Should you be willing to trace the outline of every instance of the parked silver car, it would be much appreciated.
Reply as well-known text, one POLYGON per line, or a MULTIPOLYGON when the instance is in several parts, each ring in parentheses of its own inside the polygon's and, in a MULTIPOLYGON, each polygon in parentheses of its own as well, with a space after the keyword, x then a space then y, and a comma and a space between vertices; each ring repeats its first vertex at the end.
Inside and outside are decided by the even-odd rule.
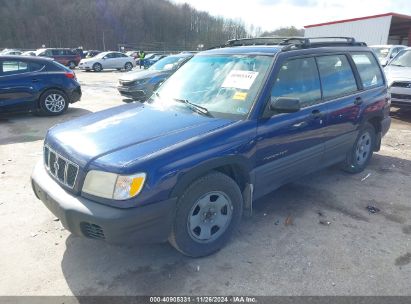
POLYGON ((115 69, 119 70, 123 69, 129 72, 135 65, 134 59, 122 53, 109 51, 110 52, 104 52, 97 55, 91 58, 82 59, 79 64, 77 68, 88 71, 91 70, 98 72, 102 71, 104 69, 115 69))
POLYGON ((407 48, 399 52, 389 63, 384 69, 388 84, 391 95, 392 105, 402 107, 407 106, 411 106, 411 48, 407 48))
POLYGON ((402 50, 406 48, 406 46, 402 45, 373 45, 375 46, 370 46, 370 47, 376 54, 382 66, 386 66, 392 58, 393 58, 402 50))

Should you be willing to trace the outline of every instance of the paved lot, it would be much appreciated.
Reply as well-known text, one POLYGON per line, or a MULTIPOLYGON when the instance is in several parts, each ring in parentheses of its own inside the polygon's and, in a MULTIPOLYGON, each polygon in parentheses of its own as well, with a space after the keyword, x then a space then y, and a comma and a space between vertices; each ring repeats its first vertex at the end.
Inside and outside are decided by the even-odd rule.
POLYGON ((121 98, 114 87, 121 72, 87 73, 77 71, 84 93, 82 101, 70 107, 66 115, 55 118, 41 118, 28 115, 14 116, 0 119, 0 295, 128 295, 189 294, 212 295, 216 294, 245 295, 411 295, 411 112, 395 112, 393 126, 384 140, 382 150, 375 155, 368 169, 359 175, 350 175, 333 168, 309 176, 286 186, 256 202, 254 217, 243 221, 239 230, 228 246, 215 255, 200 260, 183 257, 167 244, 126 247, 116 247, 100 242, 71 236, 32 193, 29 178, 34 163, 41 157, 42 141, 47 129, 53 125, 85 114, 121 104, 121 98), (369 205, 379 208, 380 213, 372 214, 365 209, 369 205), (320 220, 331 221, 330 226, 319 224, 320 220))

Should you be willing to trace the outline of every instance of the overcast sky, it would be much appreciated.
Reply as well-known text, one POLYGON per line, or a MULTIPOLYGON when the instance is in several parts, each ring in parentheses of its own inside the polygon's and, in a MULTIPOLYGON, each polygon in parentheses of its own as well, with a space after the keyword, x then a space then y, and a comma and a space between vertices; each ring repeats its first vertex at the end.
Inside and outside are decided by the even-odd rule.
POLYGON ((177 3, 187 3, 199 10, 207 11, 213 15, 218 15, 230 18, 241 18, 248 24, 259 26, 264 30, 272 30, 284 26, 295 26, 301 28, 305 25, 337 20, 391 12, 411 15, 411 0, 171 0, 177 3))

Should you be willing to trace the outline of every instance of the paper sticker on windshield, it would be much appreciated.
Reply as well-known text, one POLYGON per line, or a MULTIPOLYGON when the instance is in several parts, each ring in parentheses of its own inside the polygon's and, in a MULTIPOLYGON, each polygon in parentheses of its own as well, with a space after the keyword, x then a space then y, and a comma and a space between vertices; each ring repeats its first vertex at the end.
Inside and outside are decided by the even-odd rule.
POLYGON ((230 88, 234 88, 248 90, 252 85, 258 75, 258 72, 251 71, 233 70, 232 70, 225 79, 222 85, 222 87, 230 88))
POLYGON ((245 100, 247 96, 247 93, 245 92, 237 92, 233 95, 232 99, 237 100, 245 100))

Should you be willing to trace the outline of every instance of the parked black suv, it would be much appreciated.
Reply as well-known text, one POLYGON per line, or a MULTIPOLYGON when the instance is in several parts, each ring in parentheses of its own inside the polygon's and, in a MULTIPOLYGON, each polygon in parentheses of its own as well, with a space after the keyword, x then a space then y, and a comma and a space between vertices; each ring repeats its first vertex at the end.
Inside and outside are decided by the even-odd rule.
POLYGON ((390 124, 389 110, 390 100, 384 75, 375 55, 369 48, 351 38, 329 40, 299 39, 287 39, 278 45, 229 47, 210 50, 197 54, 171 76, 144 105, 132 103, 82 117, 59 125, 49 130, 45 139, 44 156, 34 170, 32 177, 34 192, 61 221, 66 228, 76 235, 118 243, 167 240, 182 253, 196 257, 211 254, 224 246, 240 221, 243 211, 252 209, 252 202, 282 185, 311 172, 339 163, 345 171, 354 173, 361 172, 368 164, 374 151, 379 151, 382 136, 388 131, 390 124))

